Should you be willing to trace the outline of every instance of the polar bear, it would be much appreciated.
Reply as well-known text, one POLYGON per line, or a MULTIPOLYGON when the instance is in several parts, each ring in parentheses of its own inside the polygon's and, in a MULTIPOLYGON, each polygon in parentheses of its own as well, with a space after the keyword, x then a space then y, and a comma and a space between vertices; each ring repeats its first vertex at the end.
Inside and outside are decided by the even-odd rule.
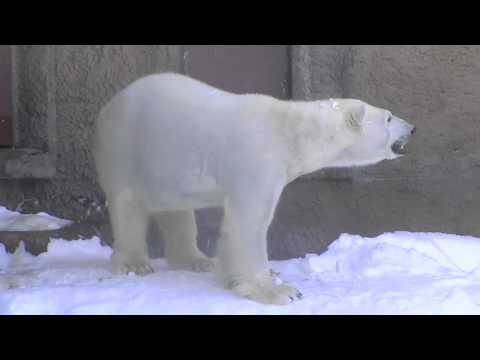
POLYGON ((302 175, 327 167, 368 165, 403 155, 404 147, 415 128, 389 112, 355 99, 335 99, 316 101, 284 101, 260 94, 232 94, 180 74, 163 73, 143 77, 119 92, 101 111, 97 120, 94 154, 100 184, 106 194, 114 238, 112 262, 116 272, 144 274, 154 271, 148 261, 146 234, 149 219, 154 218, 164 235, 166 260, 170 268, 198 271, 216 270, 225 284, 239 295, 265 304, 287 304, 301 297, 299 290, 275 280, 268 267, 267 246, 267 232, 282 191, 287 184, 302 175), (223 205, 225 211, 216 260, 208 258, 197 248, 194 209, 223 205))

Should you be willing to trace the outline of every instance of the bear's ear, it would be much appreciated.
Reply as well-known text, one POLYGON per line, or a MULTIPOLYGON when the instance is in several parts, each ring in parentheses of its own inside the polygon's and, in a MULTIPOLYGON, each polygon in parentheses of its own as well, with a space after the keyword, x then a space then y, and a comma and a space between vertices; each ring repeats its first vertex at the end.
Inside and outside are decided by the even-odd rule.
POLYGON ((362 126, 363 119, 365 115, 365 106, 361 103, 356 103, 349 105, 345 110, 345 120, 347 124, 352 130, 359 131, 361 130, 362 126))

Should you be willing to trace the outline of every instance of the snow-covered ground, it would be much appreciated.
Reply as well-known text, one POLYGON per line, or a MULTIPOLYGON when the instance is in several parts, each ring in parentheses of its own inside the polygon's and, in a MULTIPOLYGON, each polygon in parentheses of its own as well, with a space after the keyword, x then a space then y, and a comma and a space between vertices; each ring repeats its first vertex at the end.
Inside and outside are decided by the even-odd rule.
POLYGON ((480 238, 431 233, 416 233, 396 232, 370 238, 344 234, 329 247, 328 251, 320 255, 308 255, 303 258, 272 262, 272 266, 284 280, 300 289, 304 296, 302 300, 287 306, 266 306, 239 297, 219 286, 213 275, 174 271, 168 271, 163 259, 153 260, 156 273, 144 277, 112 275, 109 266, 110 248, 102 246, 99 239, 71 241, 52 240, 48 252, 36 257, 29 254, 21 246, 14 255, 6 253, 4 247, 0 244, 0 314, 480 314, 480 238))

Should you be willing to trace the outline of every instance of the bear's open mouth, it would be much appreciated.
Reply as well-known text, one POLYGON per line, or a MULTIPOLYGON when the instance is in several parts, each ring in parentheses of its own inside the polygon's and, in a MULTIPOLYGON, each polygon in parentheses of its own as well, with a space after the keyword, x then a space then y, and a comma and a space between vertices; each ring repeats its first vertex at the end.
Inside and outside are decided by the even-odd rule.
POLYGON ((391 149, 394 154, 401 155, 405 155, 406 153, 406 151, 405 146, 407 142, 401 139, 396 141, 395 141, 391 147, 391 149))

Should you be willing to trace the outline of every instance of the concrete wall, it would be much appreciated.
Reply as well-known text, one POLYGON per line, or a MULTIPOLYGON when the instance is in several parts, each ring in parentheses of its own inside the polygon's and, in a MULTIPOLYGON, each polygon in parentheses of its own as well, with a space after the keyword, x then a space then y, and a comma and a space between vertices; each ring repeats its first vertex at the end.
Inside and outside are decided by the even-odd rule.
POLYGON ((385 108, 418 126, 418 131, 409 148, 410 154, 402 159, 367 168, 340 172, 337 180, 326 181, 322 173, 306 177, 291 184, 285 191, 271 231, 271 238, 281 239, 282 246, 275 248, 277 257, 301 256, 304 251, 319 252, 342 232, 370 235, 397 230, 443 232, 480 235, 478 216, 480 205, 480 145, 480 46, 296 46, 293 56, 293 97, 312 99, 335 97, 360 98, 374 105, 385 108))
POLYGON ((90 147, 93 129, 93 122, 103 104, 116 92, 138 77, 149 73, 168 70, 178 70, 180 61, 178 46, 153 45, 14 45, 14 101, 16 133, 16 146, 20 148, 37 148, 49 153, 54 159, 56 174, 52 179, 40 180, 1 180, 0 185, 0 202, 14 208, 20 204, 25 211, 47 211, 54 214, 76 220, 82 220, 92 206, 102 202, 102 195, 97 185, 90 147))
MULTIPOLYGON (((432 231, 479 235, 478 212, 480 205, 480 183, 476 180, 480 174, 480 152, 477 139, 480 135, 480 47, 472 46, 293 46, 292 63, 292 87, 294 99, 313 99, 335 97, 354 97, 388 109, 418 126, 418 134, 409 147, 410 154, 403 159, 364 169, 325 171, 301 178, 289 185, 283 194, 269 233, 271 256, 276 259, 303 255, 307 252, 320 252, 342 232, 372 235, 391 230, 432 231)), ((96 183, 89 146, 92 133, 92 123, 100 107, 112 94, 137 77, 154 71, 182 69, 181 47, 160 45, 88 45, 84 46, 64 45, 15 45, 15 110, 18 124, 17 145, 24 147, 37 147, 49 152, 55 158, 56 174, 52 180, 0 180, 0 203, 15 207, 20 203, 26 211, 44 211, 80 221, 103 198, 96 183)), ((200 234, 203 248, 211 249, 221 217, 219 213, 199 214, 200 234)))

